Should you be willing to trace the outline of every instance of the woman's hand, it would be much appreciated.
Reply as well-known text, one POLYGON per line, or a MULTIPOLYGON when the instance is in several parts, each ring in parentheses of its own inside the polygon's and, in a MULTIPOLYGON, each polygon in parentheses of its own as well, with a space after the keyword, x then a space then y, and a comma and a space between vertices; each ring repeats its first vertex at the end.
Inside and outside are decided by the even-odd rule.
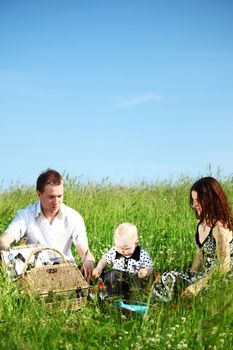
POLYGON ((197 282, 187 287, 180 295, 181 299, 185 299, 190 298, 197 296, 199 292, 205 288, 207 288, 206 287, 211 276, 211 271, 209 274, 202 278, 197 282))
POLYGON ((181 299, 183 300, 186 299, 195 297, 196 295, 195 289, 193 285, 191 285, 188 287, 181 293, 180 298, 181 299))

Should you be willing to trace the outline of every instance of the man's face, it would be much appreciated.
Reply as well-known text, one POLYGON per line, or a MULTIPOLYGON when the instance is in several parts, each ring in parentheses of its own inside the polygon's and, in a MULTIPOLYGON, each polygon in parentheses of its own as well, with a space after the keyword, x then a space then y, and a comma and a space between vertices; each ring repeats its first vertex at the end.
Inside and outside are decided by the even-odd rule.
POLYGON ((63 183, 59 185, 51 185, 49 184, 45 186, 44 191, 45 192, 41 192, 37 191, 37 194, 41 202, 41 207, 43 212, 45 216, 48 215, 53 215, 57 214, 60 208, 60 206, 63 201, 64 190, 64 186, 63 183))

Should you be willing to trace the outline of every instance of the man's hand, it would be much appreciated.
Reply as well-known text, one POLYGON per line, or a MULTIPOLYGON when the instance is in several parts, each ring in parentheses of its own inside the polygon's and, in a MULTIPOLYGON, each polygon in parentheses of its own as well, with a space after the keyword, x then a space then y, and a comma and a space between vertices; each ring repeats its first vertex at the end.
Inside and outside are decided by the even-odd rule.
POLYGON ((84 275, 88 282, 90 280, 92 276, 92 272, 94 268, 95 262, 95 260, 92 254, 89 249, 86 245, 76 245, 77 252, 82 261, 83 264, 81 268, 81 271, 84 275))
POLYGON ((0 236, 0 250, 4 250, 9 248, 10 246, 14 241, 14 237, 9 233, 6 232, 4 233, 0 236))
POLYGON ((84 275, 88 282, 92 277, 92 272, 94 268, 94 261, 90 260, 85 260, 82 266, 81 271, 82 271, 84 275))

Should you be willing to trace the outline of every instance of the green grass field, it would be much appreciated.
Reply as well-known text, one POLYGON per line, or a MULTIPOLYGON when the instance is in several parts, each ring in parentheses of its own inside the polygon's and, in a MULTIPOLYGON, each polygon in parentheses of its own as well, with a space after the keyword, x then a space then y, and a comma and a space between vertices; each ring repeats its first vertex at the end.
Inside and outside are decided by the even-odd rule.
MULTIPOLYGON (((50 309, 41 301, 20 291, 2 274, 0 278, 0 349, 13 349, 32 350, 47 349, 51 350, 66 349, 177 349, 233 349, 233 281, 224 277, 217 277, 210 282, 209 288, 192 300, 176 301, 166 304, 155 302, 149 296, 148 302, 153 305, 145 317, 135 314, 125 314, 111 303, 100 304, 95 300, 90 300, 81 311, 63 310, 59 308, 50 309)), ((118 224, 125 221, 134 223, 139 229, 141 245, 147 249, 153 259, 156 269, 161 272, 174 269, 186 270, 190 267, 195 248, 194 239, 196 224, 196 218, 189 206, 189 189, 193 180, 186 178, 181 179, 175 183, 167 182, 148 184, 142 183, 128 187, 112 185, 106 181, 100 184, 82 184, 67 177, 64 202, 80 212, 86 223, 90 247, 97 261, 112 244, 112 234, 118 224)), ((34 188, 16 187, 0 193, 0 233, 4 231, 14 216, 17 209, 22 208, 36 200, 34 188)), ((233 199, 233 178, 220 180, 232 203, 233 199)))

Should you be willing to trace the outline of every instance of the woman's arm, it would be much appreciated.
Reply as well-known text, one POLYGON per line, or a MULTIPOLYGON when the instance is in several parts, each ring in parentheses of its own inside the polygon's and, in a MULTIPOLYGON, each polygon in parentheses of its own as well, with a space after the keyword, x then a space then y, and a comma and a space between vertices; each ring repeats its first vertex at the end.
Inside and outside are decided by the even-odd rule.
POLYGON ((190 271, 191 272, 197 272, 200 268, 202 265, 203 261, 203 257, 202 253, 200 249, 197 249, 195 253, 195 254, 192 264, 190 271))
POLYGON ((217 260, 218 264, 217 267, 220 272, 226 272, 230 270, 230 259, 231 261, 230 252, 230 242, 232 239, 232 232, 225 228, 220 224, 214 228, 213 233, 213 237, 215 238, 216 242, 216 250, 217 260))
POLYGON ((211 273, 205 276, 205 277, 201 279, 197 282, 193 284, 192 284, 185 289, 180 295, 181 299, 185 299, 187 298, 194 297, 203 289, 207 286, 209 278, 211 277, 211 273))

